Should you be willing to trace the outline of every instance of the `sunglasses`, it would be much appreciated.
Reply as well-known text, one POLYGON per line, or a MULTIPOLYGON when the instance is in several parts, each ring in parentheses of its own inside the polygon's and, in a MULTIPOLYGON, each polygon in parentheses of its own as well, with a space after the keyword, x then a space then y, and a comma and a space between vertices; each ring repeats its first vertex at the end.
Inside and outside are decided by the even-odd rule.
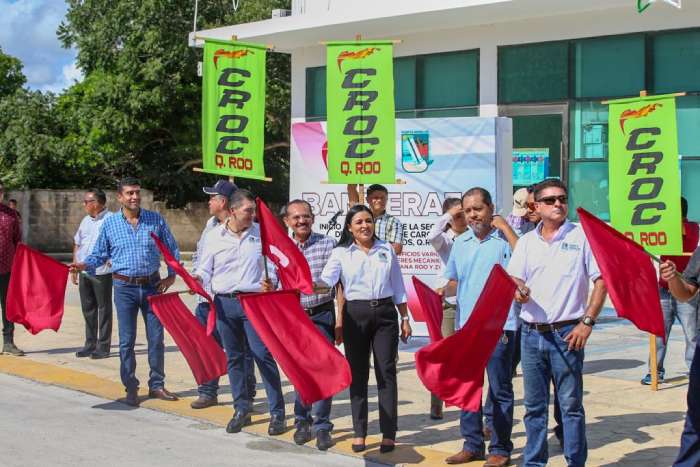
POLYGON ((559 200, 560 204, 564 205, 568 204, 568 197, 566 195, 562 195, 558 196, 550 196, 541 198, 535 201, 543 203, 549 206, 555 205, 554 204, 559 200))

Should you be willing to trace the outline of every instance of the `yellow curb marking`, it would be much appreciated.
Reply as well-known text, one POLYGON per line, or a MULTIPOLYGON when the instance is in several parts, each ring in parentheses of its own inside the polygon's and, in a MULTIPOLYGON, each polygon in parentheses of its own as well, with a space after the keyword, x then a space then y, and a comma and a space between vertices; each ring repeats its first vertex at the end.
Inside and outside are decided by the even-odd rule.
MULTIPOLYGON (((68 388, 110 400, 118 400, 125 396, 124 387, 119 383, 84 372, 35 361, 25 357, 16 357, 0 355, 0 372, 47 384, 68 388)), ((382 463, 408 466, 415 465, 445 465, 444 460, 450 454, 425 447, 407 445, 399 443, 393 452, 386 454, 379 454, 379 445, 381 440, 380 436, 368 436, 366 441, 368 450, 360 454, 354 453, 351 448, 351 434, 345 432, 340 439, 336 436, 336 445, 329 451, 382 463)), ((192 409, 189 404, 193 398, 182 398, 177 401, 171 402, 154 399, 144 399, 148 394, 143 391, 139 394, 141 401, 141 407, 204 421, 225 428, 231 416, 231 408, 227 406, 210 407, 203 410, 192 409)), ((245 432, 272 438, 267 435, 267 423, 269 419, 267 414, 252 414, 252 424, 244 429, 245 432)), ((289 430, 282 435, 273 438, 293 443, 293 430, 289 430)), ((464 465, 482 466, 483 461, 469 463, 464 465)), ((308 446, 314 446, 313 440, 308 446)))

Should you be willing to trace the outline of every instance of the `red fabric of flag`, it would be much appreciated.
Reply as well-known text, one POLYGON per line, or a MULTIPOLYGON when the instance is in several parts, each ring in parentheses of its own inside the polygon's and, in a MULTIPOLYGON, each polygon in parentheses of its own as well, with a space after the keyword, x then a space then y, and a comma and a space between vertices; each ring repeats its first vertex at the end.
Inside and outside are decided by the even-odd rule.
POLYGON ((278 276, 284 289, 298 289, 305 294, 309 295, 313 293, 312 275, 307 261, 303 254, 288 235, 286 230, 280 224, 261 198, 256 199, 258 221, 260 228, 263 254, 277 266, 278 276))
POLYGON ((641 246, 582 208, 577 208, 579 219, 586 235, 608 291, 609 296, 618 315, 629 320, 639 329, 665 339, 664 323, 655 269, 649 256, 641 246))
POLYGON ((225 354, 213 337, 207 334, 204 328, 181 300, 178 293, 169 293, 149 296, 148 300, 154 312, 164 327, 172 337, 185 358, 193 374, 197 384, 202 384, 227 373, 227 359, 225 354))
POLYGON ((413 276, 412 281, 425 318, 429 334, 432 342, 436 342, 443 339, 441 327, 443 316, 442 297, 415 276, 413 276))
POLYGON ((51 329, 58 332, 64 311, 64 300, 69 271, 68 266, 21 243, 17 247, 12 267, 8 289, 6 314, 9 321, 22 325, 32 334, 36 334, 45 329, 51 329))
POLYGON ((166 245, 152 232, 151 236, 163 256, 165 262, 169 266, 179 275, 190 289, 207 300, 210 306, 207 322, 206 331, 207 335, 211 336, 215 329, 216 325, 216 310, 215 305, 212 299, 203 287, 201 283, 188 273, 187 271, 173 256, 166 245))
POLYGON ((426 388, 448 404, 456 406, 466 411, 479 411, 481 404, 485 369, 493 351, 503 333, 503 327, 513 300, 516 284, 498 263, 493 268, 465 326, 454 334, 421 349, 415 355, 417 373, 426 388))
POLYGON ((239 298, 248 318, 263 342, 295 388, 301 399, 307 405, 331 397, 349 386, 351 379, 350 369, 346 359, 319 331, 301 307, 299 296, 297 290, 281 290, 266 293, 240 294, 239 298))

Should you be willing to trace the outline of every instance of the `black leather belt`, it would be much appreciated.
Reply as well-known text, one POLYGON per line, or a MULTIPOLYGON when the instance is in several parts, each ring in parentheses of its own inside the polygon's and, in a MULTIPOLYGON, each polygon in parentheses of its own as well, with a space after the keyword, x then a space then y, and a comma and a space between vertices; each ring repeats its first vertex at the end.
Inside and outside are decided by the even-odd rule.
POLYGON ((333 310, 333 300, 326 302, 311 308, 304 308, 305 313, 309 316, 313 316, 320 313, 333 310))
POLYGON ((368 306, 373 308, 386 305, 393 305, 393 297, 385 297, 387 298, 368 300, 349 300, 348 303, 363 305, 368 306))
POLYGON ((216 293, 215 295, 220 297, 227 298, 231 299, 238 298, 239 295, 247 293, 245 292, 235 291, 231 293, 216 293))
POLYGON ((113 278, 130 284, 137 285, 149 285, 159 280, 159 276, 157 272, 149 276, 134 276, 132 277, 123 275, 116 273, 112 273, 113 278))
POLYGON ((532 323, 524 322, 522 323, 530 329, 535 330, 542 333, 547 332, 551 332, 559 329, 566 326, 574 324, 578 324, 581 320, 576 319, 574 320, 569 320, 552 323, 532 323))

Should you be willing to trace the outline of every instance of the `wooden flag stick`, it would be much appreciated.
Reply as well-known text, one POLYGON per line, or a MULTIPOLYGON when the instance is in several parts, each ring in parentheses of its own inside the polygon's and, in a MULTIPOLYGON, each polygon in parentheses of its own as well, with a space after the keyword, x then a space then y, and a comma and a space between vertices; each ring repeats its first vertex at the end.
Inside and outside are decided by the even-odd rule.
POLYGON ((656 353, 657 351, 656 336, 652 334, 649 335, 650 351, 650 355, 649 357, 650 361, 651 383, 651 391, 658 391, 658 370, 656 353))

